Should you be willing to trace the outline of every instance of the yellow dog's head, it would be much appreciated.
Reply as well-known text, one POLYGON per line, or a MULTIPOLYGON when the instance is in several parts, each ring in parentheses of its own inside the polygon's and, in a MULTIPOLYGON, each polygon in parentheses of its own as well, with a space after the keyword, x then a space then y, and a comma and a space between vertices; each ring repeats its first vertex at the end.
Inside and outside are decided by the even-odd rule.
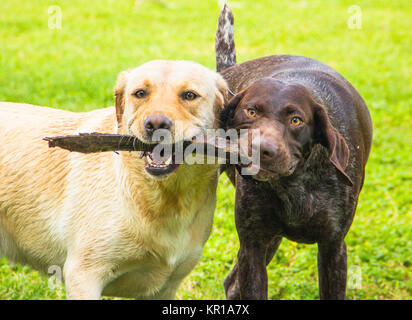
MULTIPOLYGON (((144 64, 137 68, 122 72, 119 76, 115 90, 116 102, 116 110, 119 133, 134 135, 143 141, 149 143, 156 142, 156 132, 170 132, 173 141, 184 139, 190 139, 198 134, 205 133, 206 129, 216 128, 218 115, 223 107, 227 89, 227 85, 220 75, 199 64, 188 61, 172 61, 156 60, 144 64)), ((152 176, 163 177, 177 170, 178 164, 174 163, 173 157, 161 163, 156 163, 149 152, 144 155, 146 172, 152 176)))

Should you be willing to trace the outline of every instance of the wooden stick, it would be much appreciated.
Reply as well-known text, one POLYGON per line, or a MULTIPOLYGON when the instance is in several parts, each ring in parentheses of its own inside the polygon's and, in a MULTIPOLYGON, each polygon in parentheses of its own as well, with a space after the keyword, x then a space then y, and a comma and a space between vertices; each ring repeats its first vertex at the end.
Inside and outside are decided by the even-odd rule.
MULTIPOLYGON (((59 147, 74 152, 78 152, 87 154, 92 153, 115 151, 133 151, 152 152, 155 147, 160 144, 148 144, 141 141, 136 136, 102 133, 92 132, 94 133, 81 133, 77 135, 72 135, 49 137, 42 139, 48 142, 50 148, 59 147)), ((228 161, 231 157, 238 157, 239 162, 246 163, 251 162, 248 158, 240 155, 238 146, 230 143, 227 139, 215 136, 210 137, 203 137, 197 140, 183 141, 183 151, 191 144, 194 150, 202 150, 203 154, 207 156, 207 150, 214 150, 214 155, 218 156, 223 155, 228 161)), ((176 150, 176 143, 172 146, 172 150, 176 150)))
POLYGON ((152 151, 156 144, 148 144, 144 143, 134 136, 102 133, 92 132, 94 133, 81 133, 77 135, 71 135, 51 137, 46 137, 42 140, 48 141, 50 147, 59 147, 74 152, 87 153, 94 153, 112 151, 152 151))

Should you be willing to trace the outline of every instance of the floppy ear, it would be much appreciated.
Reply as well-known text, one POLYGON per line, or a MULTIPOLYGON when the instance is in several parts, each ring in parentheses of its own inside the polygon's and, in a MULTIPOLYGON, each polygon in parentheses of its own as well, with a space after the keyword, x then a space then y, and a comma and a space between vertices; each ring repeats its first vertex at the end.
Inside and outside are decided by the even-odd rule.
POLYGON ((127 80, 127 76, 129 72, 129 70, 120 73, 117 80, 115 88, 115 101, 116 115, 118 126, 118 128, 121 128, 122 122, 122 118, 124 111, 125 101, 124 92, 127 80))
POLYGON ((224 106, 225 102, 227 101, 227 97, 228 93, 227 94, 228 87, 226 82, 221 75, 217 74, 216 75, 216 86, 217 88, 215 101, 214 106, 214 110, 213 110, 216 117, 216 119, 219 115, 224 106))
POLYGON ((229 126, 230 122, 234 115, 234 111, 235 111, 238 105, 244 96, 245 94, 245 90, 243 90, 228 101, 228 102, 220 114, 220 128, 227 129, 228 125, 229 126))
POLYGON ((344 182, 353 187, 353 183, 349 176, 345 172, 345 168, 347 167, 349 156, 349 149, 347 145, 345 140, 331 123, 325 107, 319 104, 315 104, 314 107, 315 136, 315 140, 325 147, 329 150, 329 159, 337 170, 340 177, 343 178, 344 182))

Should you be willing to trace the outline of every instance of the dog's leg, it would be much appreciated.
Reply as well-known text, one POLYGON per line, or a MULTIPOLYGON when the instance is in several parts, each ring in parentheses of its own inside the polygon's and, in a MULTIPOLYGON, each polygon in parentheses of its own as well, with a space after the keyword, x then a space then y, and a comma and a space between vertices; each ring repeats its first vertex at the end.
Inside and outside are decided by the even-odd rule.
POLYGON ((153 295, 144 299, 159 300, 170 300, 175 299, 176 293, 184 279, 191 271, 196 266, 200 259, 202 254, 202 250, 200 249, 191 254, 187 259, 183 261, 178 265, 177 265, 172 273, 166 282, 160 290, 153 295))
POLYGON ((225 279, 224 282, 224 286, 226 298, 228 300, 240 300, 240 293, 238 277, 238 265, 237 262, 229 274, 225 279))
MULTIPOLYGON (((240 300, 240 293, 238 277, 238 272, 239 268, 237 262, 232 270, 226 278, 224 282, 225 293, 228 300, 240 300)), ((270 243, 266 249, 266 267, 270 263, 273 257, 280 245, 282 237, 278 236, 273 238, 272 242, 270 243)))
POLYGON ((246 179, 237 173, 236 176, 236 184, 235 221, 240 243, 237 265, 225 281, 225 287, 229 299, 233 298, 248 299, 267 299, 267 272, 266 267, 272 258, 276 250, 280 243, 279 228, 273 214, 276 209, 276 202, 274 203, 273 191, 268 183, 261 183, 257 184, 253 179, 246 179))
POLYGON ((343 239, 341 242, 332 244, 328 243, 318 243, 318 262, 319 284, 320 299, 325 300, 341 300, 345 299, 347 271, 347 266, 346 245, 343 239))
POLYGON ((88 264, 82 263, 82 261, 77 260, 75 261, 68 259, 65 264, 64 269, 64 275, 66 291, 66 295, 68 299, 73 300, 99 300, 104 286, 103 281, 102 272, 88 264))
POLYGON ((241 243, 238 258, 238 276, 240 295, 240 299, 245 300, 267 300, 268 285, 267 281, 266 258, 266 247, 255 243, 241 243))
POLYGON ((266 265, 269 265, 280 245, 282 240, 282 237, 280 236, 275 236, 268 246, 266 250, 266 265))
POLYGON ((173 279, 172 281, 168 281, 170 282, 158 292, 148 297, 144 297, 143 299, 152 300, 174 300, 176 295, 176 293, 180 286, 184 278, 183 277, 178 279, 173 279))

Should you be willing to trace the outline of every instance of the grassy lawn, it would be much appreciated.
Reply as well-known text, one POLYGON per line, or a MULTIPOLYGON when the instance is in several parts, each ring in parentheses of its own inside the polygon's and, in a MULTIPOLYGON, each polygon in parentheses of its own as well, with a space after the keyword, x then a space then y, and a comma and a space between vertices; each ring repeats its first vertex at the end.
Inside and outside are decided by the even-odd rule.
MULTIPOLYGON (((294 54, 308 56, 329 64, 347 78, 361 93, 370 109, 374 125, 374 141, 371 157, 367 166, 367 174, 354 223, 347 237, 349 275, 347 299, 411 299, 412 295, 412 146, 412 26, 410 1, 358 0, 354 3, 346 0, 262 1, 232 0, 231 4, 235 17, 238 62, 273 54, 294 54), (347 9, 354 4, 359 5, 362 13, 361 29, 348 28, 348 21, 353 13, 347 9)), ((217 0, 152 0, 142 1, 90 0, 86 2, 78 0, 53 1, 9 0, 0 2, 0 101, 24 102, 76 111, 85 111, 113 105, 113 88, 118 72, 153 59, 180 59, 193 60, 214 69, 214 36, 220 7, 217 0), (57 4, 62 12, 62 29, 49 29, 48 7, 57 4)), ((178 293, 177 299, 224 299, 223 280, 235 262, 238 243, 233 217, 234 203, 234 189, 223 176, 219 185, 218 200, 213 233, 205 248, 202 260, 185 281, 178 293)), ((318 299, 317 283, 316 246, 303 245, 285 240, 269 267, 269 298, 274 299, 318 299)), ((65 299, 64 289, 60 286, 49 286, 49 279, 26 267, 10 265, 5 258, 0 263, 0 299, 65 299)))

